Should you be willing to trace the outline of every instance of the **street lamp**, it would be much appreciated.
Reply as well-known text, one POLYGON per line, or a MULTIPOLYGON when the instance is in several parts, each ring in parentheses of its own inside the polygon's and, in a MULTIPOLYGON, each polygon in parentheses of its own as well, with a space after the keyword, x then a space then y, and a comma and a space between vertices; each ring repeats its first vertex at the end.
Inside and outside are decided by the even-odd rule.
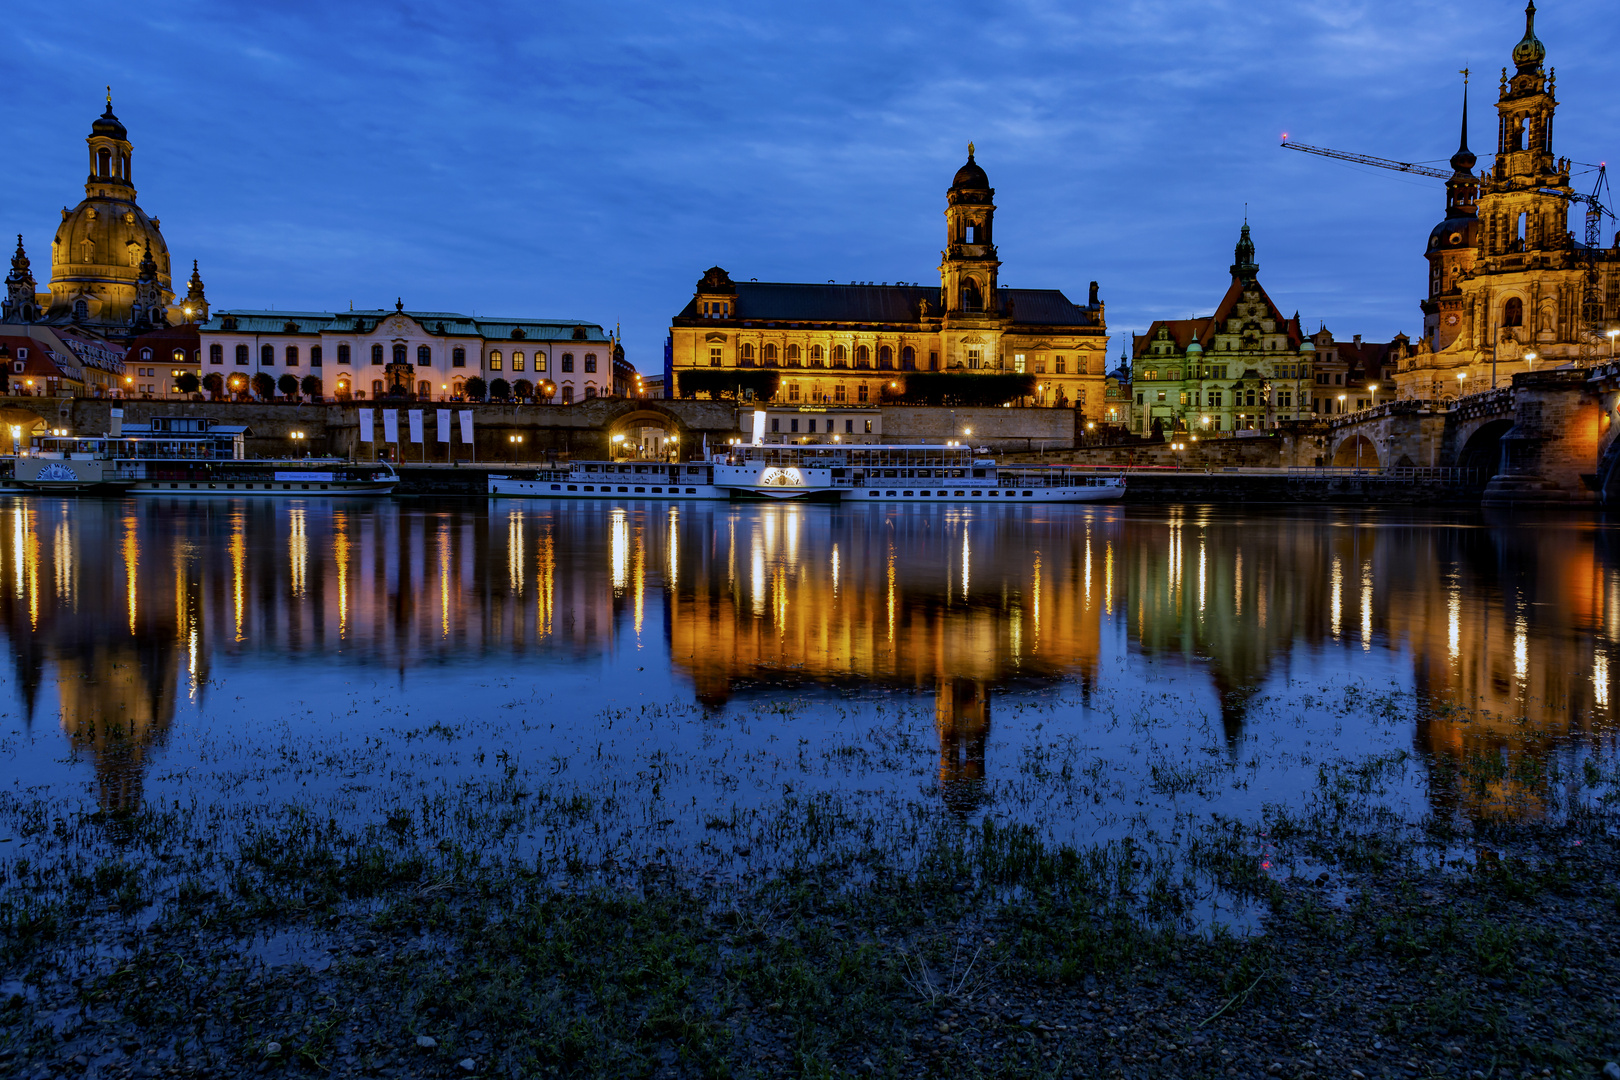
POLYGON ((1375 409, 1377 405, 1376 398, 1376 393, 1379 387, 1379 383, 1370 383, 1368 388, 1372 395, 1371 402, 1372 405, 1375 409))
POLYGON ((1620 329, 1614 329, 1607 332, 1611 347, 1611 359, 1615 358, 1615 344, 1617 337, 1620 337, 1620 329))
POLYGON ((1533 364, 1538 358, 1537 354, 1533 351, 1525 352, 1525 359, 1529 366, 1529 370, 1533 372, 1533 364))
POLYGON ((1346 407, 1347 395, 1344 394, 1340 394, 1337 399, 1341 407, 1340 412, 1343 413, 1346 411, 1346 407))

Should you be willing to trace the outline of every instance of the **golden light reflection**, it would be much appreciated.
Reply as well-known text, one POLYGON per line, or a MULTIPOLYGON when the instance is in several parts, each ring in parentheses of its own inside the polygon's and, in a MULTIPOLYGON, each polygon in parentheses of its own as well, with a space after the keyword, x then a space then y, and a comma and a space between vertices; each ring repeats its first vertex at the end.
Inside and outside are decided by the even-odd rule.
POLYGON ((1516 618, 1515 622, 1513 646, 1514 664, 1515 675, 1521 682, 1527 678, 1529 667, 1528 636, 1527 620, 1521 612, 1516 618))
POLYGON ((289 589, 294 597, 302 597, 305 591, 308 566, 308 542, 305 517, 307 509, 299 504, 289 508, 289 533, 287 547, 289 563, 289 589))
POLYGON ((231 566, 234 619, 234 639, 238 644, 244 640, 246 561, 245 521, 243 512, 239 508, 231 514, 231 537, 228 548, 231 562, 231 566))
POLYGON ((1243 615, 1243 557, 1241 548, 1236 548, 1235 555, 1233 580, 1234 594, 1234 606, 1235 614, 1239 616, 1243 615))
POLYGON ((1197 605, 1200 618, 1204 615, 1206 604, 1207 578, 1207 546, 1205 538, 1201 536, 1199 541, 1198 558, 1198 601, 1197 605))
POLYGON ((333 522, 334 534, 333 548, 338 587, 338 634, 340 641, 348 638, 350 601, 350 542, 348 532, 348 515, 340 511, 334 514, 333 522))
MULTIPOLYGON (((124 535, 122 550, 126 576, 126 589, 129 633, 135 635, 137 628, 137 606, 139 554, 139 542, 137 534, 137 518, 131 513, 124 517, 124 535)), ((31 577, 34 572, 31 566, 31 577)))
POLYGON ((632 552, 633 604, 633 631, 637 639, 637 646, 640 647, 646 604, 645 600, 647 565, 645 546, 646 534, 638 519, 638 523, 634 532, 632 552))
POLYGON ((552 527, 549 523, 542 528, 537 551, 537 582, 536 627, 537 638, 544 638, 553 631, 556 565, 556 551, 552 527))
POLYGON ((72 608, 74 600, 74 582, 77 570, 73 546, 73 526, 64 505, 61 516, 56 524, 53 536, 54 582, 56 600, 72 608))
POLYGON ((1364 561, 1362 567, 1360 600, 1361 610, 1361 642, 1363 651, 1370 651, 1372 645, 1373 623, 1373 569, 1371 559, 1364 561))
POLYGON ((1609 704, 1609 667, 1606 654, 1600 651, 1594 655, 1592 679, 1595 703, 1602 708, 1607 708, 1609 704))
POLYGON ((1085 608, 1090 609, 1092 598, 1092 524, 1088 521, 1084 531, 1083 574, 1083 593, 1085 608))
POLYGON ((765 558, 763 530, 760 523, 756 523, 751 535, 750 558, 751 610, 756 617, 763 616, 765 611, 765 558))
POLYGON ((1031 587, 1032 627, 1032 651, 1039 651, 1040 645, 1042 572, 1040 551, 1036 550, 1034 554, 1034 558, 1031 587))
POLYGON ((26 517, 27 511, 23 502, 15 500, 12 509, 13 526, 12 535, 12 558, 15 580, 14 595, 20 601, 26 597, 26 556, 26 517))
MULTIPOLYGON (((507 557, 510 592, 521 595, 524 585, 523 560, 523 532, 524 526, 522 512, 513 510, 508 513, 507 557)), ((622 588, 623 565, 620 561, 621 553, 618 545, 619 527, 622 523, 623 511, 616 510, 613 554, 615 559, 614 588, 622 588)))
POLYGON ((450 635, 451 617, 451 545, 450 522, 445 518, 441 518, 437 532, 436 543, 438 554, 438 578, 440 598, 440 636, 447 639, 450 635))
POLYGON ((1450 659, 1454 663, 1459 659, 1461 634, 1461 592, 1453 578, 1453 582, 1447 591, 1447 603, 1448 651, 1450 659))
POLYGON ((613 507, 609 523, 609 545, 612 589, 617 593, 622 594, 629 582, 630 540, 628 519, 623 508, 613 507))
POLYGON ((1331 565, 1330 585, 1331 595, 1331 609, 1330 622, 1332 638, 1336 641, 1341 637, 1343 577, 1341 561, 1339 555, 1333 555, 1331 565))
POLYGON ((969 530, 963 528, 962 533, 961 579, 961 592, 963 600, 967 599, 970 587, 971 561, 971 543, 969 530))
POLYGON ((666 588, 678 588, 680 575, 679 570, 680 547, 679 534, 680 517, 678 507, 672 504, 668 509, 666 539, 666 588))

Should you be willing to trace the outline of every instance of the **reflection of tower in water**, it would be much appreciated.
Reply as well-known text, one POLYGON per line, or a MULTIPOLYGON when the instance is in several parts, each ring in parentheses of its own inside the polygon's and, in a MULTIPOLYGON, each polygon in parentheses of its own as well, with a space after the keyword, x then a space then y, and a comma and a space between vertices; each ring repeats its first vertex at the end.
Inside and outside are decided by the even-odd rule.
POLYGON ((979 680, 963 678, 942 678, 936 686, 935 703, 936 729, 940 745, 939 782, 942 798, 948 809, 960 814, 972 813, 981 806, 985 797, 986 751, 990 718, 990 690, 987 684, 979 680))

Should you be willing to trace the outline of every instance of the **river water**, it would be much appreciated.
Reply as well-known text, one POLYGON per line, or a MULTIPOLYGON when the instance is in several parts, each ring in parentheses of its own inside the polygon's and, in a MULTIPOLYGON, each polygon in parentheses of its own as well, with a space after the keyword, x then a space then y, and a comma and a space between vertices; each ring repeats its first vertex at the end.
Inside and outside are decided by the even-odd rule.
POLYGON ((379 819, 442 795, 523 780, 590 795, 614 820, 595 820, 579 858, 613 861, 708 849, 723 819, 733 822, 725 861, 747 864, 765 839, 737 840, 736 823, 786 799, 836 798, 897 820, 1014 818, 1076 843, 1129 833, 1161 838, 1191 819, 1258 820, 1268 805, 1302 804, 1331 772, 1379 765, 1378 798, 1408 816, 1557 815, 1581 789, 1582 763, 1613 755, 1620 619, 1620 529, 1581 516, 1519 523, 1466 513, 1112 506, 954 507, 410 501, 26 500, 0 501, 0 605, 10 662, 0 686, 0 778, 13 801, 110 811, 220 804, 244 813, 299 802, 336 818, 379 819))

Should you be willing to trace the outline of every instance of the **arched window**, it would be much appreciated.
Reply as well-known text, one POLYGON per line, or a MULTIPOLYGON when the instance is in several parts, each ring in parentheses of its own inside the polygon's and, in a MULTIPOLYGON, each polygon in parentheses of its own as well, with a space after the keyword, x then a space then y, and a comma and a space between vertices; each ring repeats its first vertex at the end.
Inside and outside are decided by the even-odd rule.
POLYGON ((141 359, 144 361, 151 361, 153 357, 153 351, 149 348, 143 348, 141 354, 141 359))
POLYGON ((393 346, 392 355, 394 364, 404 365, 408 362, 407 357, 407 347, 401 343, 397 343, 393 346))
POLYGON ((86 300, 80 299, 74 302, 73 309, 74 317, 79 320, 87 319, 88 315, 88 306, 86 300))
POLYGON ((421 366, 431 366, 431 351, 430 347, 424 344, 419 346, 417 350, 417 363, 421 366))
POLYGON ((525 370, 525 364, 526 360, 524 352, 519 351, 514 351, 511 358, 512 364, 511 370, 516 371, 521 371, 525 370))
POLYGON ((111 154, 108 148, 102 148, 97 151, 98 176, 103 177, 107 177, 111 176, 111 154))
POLYGON ((857 347, 856 352, 856 360, 858 365, 863 367, 869 365, 870 361, 870 348, 866 345, 862 344, 857 347))
POLYGON ((458 347, 452 350, 452 366, 458 368, 466 366, 466 353, 465 348, 458 347))
POLYGON ((371 364, 378 367, 384 363, 384 351, 383 347, 380 343, 372 344, 371 351, 371 364))
POLYGON ((501 351, 490 351, 488 362, 488 369, 494 371, 499 371, 503 369, 503 360, 501 351))
POLYGON ((754 346, 750 343, 744 342, 740 347, 740 358, 744 364, 751 364, 754 358, 754 346))
POLYGON ((810 352, 810 359, 813 366, 821 367, 824 355, 823 347, 819 344, 811 345, 810 352))
POLYGON ((597 389, 594 383, 588 383, 585 388, 585 399, 594 399, 597 395, 597 389))
POLYGON ((774 343, 768 343, 763 346, 763 359, 766 364, 775 364, 778 359, 778 346, 774 343))
POLYGON ((275 359, 273 346, 267 344, 261 345, 260 360, 262 366, 274 366, 275 359))
POLYGON ((322 366, 323 357, 322 346, 316 345, 311 347, 309 351, 311 367, 318 367, 322 366))
MULTIPOLYGON (((373 397, 381 397, 384 391, 384 384, 382 380, 373 380, 371 385, 373 397)), ((378 350, 382 347, 377 346, 378 350)))
POLYGON ((299 365, 299 347, 295 345, 289 345, 285 347, 285 362, 288 367, 299 365))
POLYGON ((1502 325, 1506 327, 1523 327, 1523 301, 1517 297, 1511 297, 1505 303, 1503 312, 1502 325))
POLYGON ((432 395, 432 385, 430 381, 422 380, 417 383, 417 397, 421 400, 430 400, 432 395))
POLYGON ((465 380, 458 378, 451 383, 451 391, 453 396, 457 398, 465 397, 465 380))
POLYGON ((893 365, 893 352, 891 346, 884 345, 879 348, 878 354, 879 366, 882 369, 891 369, 893 365))
POLYGON ((235 363, 239 366, 248 366, 250 359, 249 347, 245 344, 238 344, 235 348, 235 363))
POLYGON ((587 353, 584 358, 584 371, 587 373, 595 373, 597 370, 597 358, 595 353, 587 353))
POLYGON ((976 311, 982 309, 983 301, 980 287, 975 278, 969 277, 964 280, 960 289, 960 305, 963 310, 970 311, 976 311))
POLYGON ((915 351, 913 347, 909 346, 904 346, 901 352, 901 364, 903 370, 915 370, 915 351))
POLYGON ((847 361, 847 351, 845 345, 839 344, 833 347, 832 359, 835 364, 840 364, 847 361))
POLYGON ((215 365, 223 365, 223 345, 216 343, 212 343, 209 349, 210 364, 215 365))
POLYGON ((572 404, 574 399, 573 385, 569 384, 565 384, 562 388, 562 404, 572 404))
POLYGON ((537 372, 544 372, 548 371, 548 356, 543 352, 537 351, 534 355, 534 370, 537 372))
POLYGON ((337 347, 337 363, 340 365, 349 365, 351 362, 351 346, 347 343, 340 343, 337 347))
POLYGON ((786 362, 791 366, 798 366, 800 359, 800 346, 797 344, 790 344, 786 346, 786 362))
POLYGON ((564 353, 562 356, 562 366, 561 370, 565 373, 570 373, 574 372, 574 357, 572 353, 564 353))

